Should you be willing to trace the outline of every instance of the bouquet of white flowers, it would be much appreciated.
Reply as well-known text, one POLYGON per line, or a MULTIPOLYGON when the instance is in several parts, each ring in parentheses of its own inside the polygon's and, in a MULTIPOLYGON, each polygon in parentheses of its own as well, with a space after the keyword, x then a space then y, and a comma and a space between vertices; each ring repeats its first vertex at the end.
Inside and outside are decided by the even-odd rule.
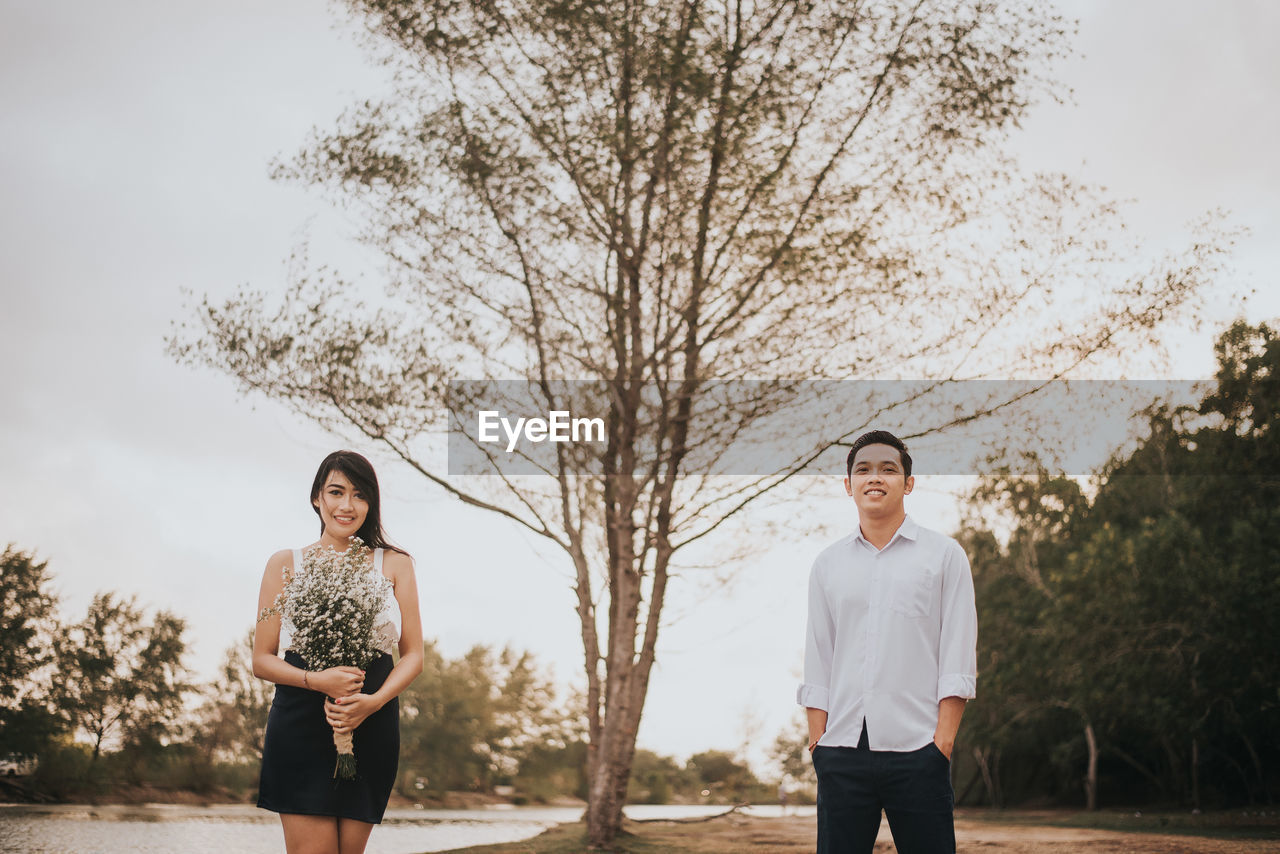
MULTIPOLYGON (((379 653, 374 634, 375 619, 393 593, 391 581, 370 568, 369 550, 358 537, 353 537, 347 550, 341 553, 332 548, 314 548, 303 553, 302 566, 286 570, 283 590, 272 605, 260 614, 259 621, 278 614, 291 634, 291 646, 304 660, 309 669, 318 670, 342 666, 363 668, 379 653)), ((356 767, 352 734, 334 732, 334 742, 338 753, 334 777, 354 780, 356 767)))

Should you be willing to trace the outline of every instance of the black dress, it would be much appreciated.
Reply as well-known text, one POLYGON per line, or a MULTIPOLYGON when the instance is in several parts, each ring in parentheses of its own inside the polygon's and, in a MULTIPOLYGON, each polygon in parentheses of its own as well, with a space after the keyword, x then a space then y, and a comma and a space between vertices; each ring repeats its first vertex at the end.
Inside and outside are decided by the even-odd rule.
MULTIPOLYGON (((393 699, 361 723, 352 734, 357 767, 355 780, 335 780, 336 751, 332 729, 325 720, 322 693, 292 686, 277 685, 266 728, 257 806, 279 813, 332 816, 380 824, 396 777, 399 750, 398 699, 393 699)), ((394 665, 391 656, 382 652, 365 669, 364 694, 379 690, 394 665)), ((287 651, 284 660, 305 670, 304 660, 295 652, 287 651)))

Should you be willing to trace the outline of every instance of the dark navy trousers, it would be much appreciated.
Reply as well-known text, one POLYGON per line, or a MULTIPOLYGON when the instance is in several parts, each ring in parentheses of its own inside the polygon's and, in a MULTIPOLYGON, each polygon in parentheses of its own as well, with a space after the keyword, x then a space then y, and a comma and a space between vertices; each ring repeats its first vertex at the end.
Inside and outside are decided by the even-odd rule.
POLYGON ((865 724, 858 747, 816 746, 811 756, 818 776, 818 854, 871 854, 880 827, 882 810, 888 821, 898 854, 952 854, 956 851, 953 816, 954 799, 950 776, 950 762, 932 741, 920 750, 905 752, 869 750, 865 724))

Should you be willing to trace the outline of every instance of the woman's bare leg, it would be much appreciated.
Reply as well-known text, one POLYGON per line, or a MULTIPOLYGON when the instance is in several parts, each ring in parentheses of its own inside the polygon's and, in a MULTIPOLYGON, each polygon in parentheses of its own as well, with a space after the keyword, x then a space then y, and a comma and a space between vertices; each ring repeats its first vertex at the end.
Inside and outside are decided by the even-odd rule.
POLYGON ((290 854, 338 854, 341 850, 339 840, 339 820, 333 817, 292 814, 281 814, 280 817, 285 837, 286 851, 290 854))
POLYGON ((338 840, 338 854, 363 854, 369 837, 374 825, 372 824, 352 819, 341 818, 337 820, 338 840))

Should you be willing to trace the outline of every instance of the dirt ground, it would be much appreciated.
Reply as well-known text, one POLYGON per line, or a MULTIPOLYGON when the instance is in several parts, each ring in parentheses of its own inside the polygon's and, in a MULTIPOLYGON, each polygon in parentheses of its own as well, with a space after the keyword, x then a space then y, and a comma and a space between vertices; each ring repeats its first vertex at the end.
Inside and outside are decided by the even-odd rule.
MULTIPOLYGON (((1037 816, 1019 815, 999 819, 956 817, 957 851, 985 854, 1254 854, 1258 852, 1280 852, 1280 839, 1233 839, 1177 834, 1062 827, 1039 824, 1037 816)), ((815 847, 815 823, 812 815, 769 818, 731 814, 700 821, 626 821, 614 850, 620 854, 812 854, 815 847)), ((521 842, 462 849, 452 854, 581 854, 585 849, 585 828, 580 824, 558 826, 535 838, 521 842)), ((882 825, 875 852, 895 852, 887 823, 882 825)))
MULTIPOLYGON (((983 820, 956 818, 957 851, 989 854, 1183 854, 1251 854, 1255 852, 1280 852, 1280 841, 1219 839, 1182 835, 1135 833, 1103 830, 999 823, 983 820)), ((648 842, 657 843, 654 850, 660 850, 664 841, 670 844, 673 851, 704 852, 750 851, 754 854, 797 854, 814 851, 814 821, 812 817, 760 818, 731 815, 713 821, 682 826, 674 823, 630 824, 627 829, 648 842)), ((895 851, 887 822, 882 827, 875 849, 877 853, 895 851)))

